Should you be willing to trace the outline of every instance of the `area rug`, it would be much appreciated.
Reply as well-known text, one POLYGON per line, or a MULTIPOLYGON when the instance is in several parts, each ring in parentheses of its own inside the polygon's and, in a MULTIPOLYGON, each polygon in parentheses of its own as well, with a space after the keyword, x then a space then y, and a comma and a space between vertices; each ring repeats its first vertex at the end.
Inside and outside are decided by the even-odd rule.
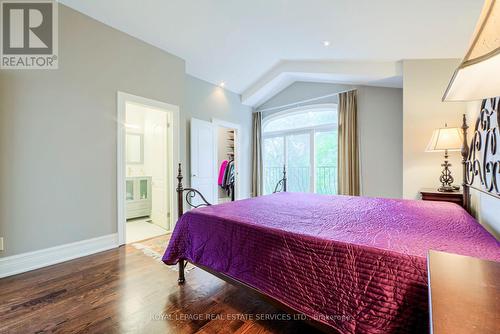
MULTIPOLYGON (((130 244, 135 248, 141 251, 145 255, 153 258, 155 261, 162 262, 162 258, 170 240, 171 234, 168 234, 148 239, 130 244)), ((185 274, 196 268, 196 267, 188 262, 185 268, 185 274)), ((177 264, 172 266, 166 266, 170 269, 178 272, 178 268, 177 264)))

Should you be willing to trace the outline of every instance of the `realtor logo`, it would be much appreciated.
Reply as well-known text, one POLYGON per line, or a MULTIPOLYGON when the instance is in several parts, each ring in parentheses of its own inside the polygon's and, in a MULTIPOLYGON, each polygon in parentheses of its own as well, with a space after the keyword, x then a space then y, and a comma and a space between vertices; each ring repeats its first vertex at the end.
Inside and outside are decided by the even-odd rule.
POLYGON ((1 57, 0 68, 5 69, 57 69, 58 65, 58 58, 57 53, 58 49, 57 18, 57 3, 51 0, 9 1, 0 1, 1 7, 1 57))

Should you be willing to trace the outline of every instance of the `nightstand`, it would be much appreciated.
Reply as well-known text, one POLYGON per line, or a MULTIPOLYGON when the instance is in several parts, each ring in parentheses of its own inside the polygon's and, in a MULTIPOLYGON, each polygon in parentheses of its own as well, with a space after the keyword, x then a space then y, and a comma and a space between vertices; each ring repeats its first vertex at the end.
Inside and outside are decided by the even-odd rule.
POLYGON ((430 250, 428 256, 428 276, 430 327, 432 334, 446 334, 450 333, 461 334, 500 333, 500 324, 498 316, 498 302, 500 298, 500 262, 488 261, 471 257, 430 250))
POLYGON ((463 207, 463 192, 460 190, 452 192, 440 192, 436 189, 430 188, 425 188, 420 190, 422 200, 429 201, 439 201, 450 202, 458 204, 463 207))

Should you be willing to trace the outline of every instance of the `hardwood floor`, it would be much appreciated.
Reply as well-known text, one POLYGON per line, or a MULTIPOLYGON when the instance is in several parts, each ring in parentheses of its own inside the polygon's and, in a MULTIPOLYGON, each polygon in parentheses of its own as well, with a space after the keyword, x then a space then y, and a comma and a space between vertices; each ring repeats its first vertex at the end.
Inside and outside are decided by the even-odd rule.
POLYGON ((177 272, 132 246, 126 246, 120 248, 7 278, 0 279, 0 333, 227 333, 316 333, 316 330, 301 321, 277 320, 259 320, 264 317, 273 318, 286 317, 290 315, 196 267, 186 275, 187 283, 183 286, 177 286, 177 272))

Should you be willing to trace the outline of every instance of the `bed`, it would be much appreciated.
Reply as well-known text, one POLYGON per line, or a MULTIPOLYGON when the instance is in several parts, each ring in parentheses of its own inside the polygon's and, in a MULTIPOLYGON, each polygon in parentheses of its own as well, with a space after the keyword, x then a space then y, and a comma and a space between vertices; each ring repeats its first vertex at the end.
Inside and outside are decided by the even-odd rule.
POLYGON ((464 210, 457 205, 451 203, 324 195, 282 192, 270 195, 192 210, 181 216, 163 260, 166 264, 176 264, 180 259, 201 265, 245 283, 313 319, 327 324, 343 333, 380 333, 407 332, 424 333, 427 329, 427 281, 426 256, 429 249, 439 250, 500 261, 499 243, 464 210))
MULTIPOLYGON (((301 313, 323 329, 345 333, 423 333, 428 331, 427 271, 426 256, 430 249, 500 261, 500 244, 462 207, 452 203, 342 196, 329 196, 312 194, 280 192, 270 195, 218 205, 200 207, 183 214, 183 193, 188 203, 197 195, 202 195, 195 189, 182 187, 182 176, 179 171, 179 219, 163 259, 167 265, 179 264, 179 283, 185 283, 184 266, 187 261, 230 282, 247 288, 291 311, 301 313)), ((472 152, 466 150, 464 166, 473 173, 472 152)), ((286 175, 280 184, 286 191, 286 175)), ((467 127, 464 121, 464 134, 467 127)))

